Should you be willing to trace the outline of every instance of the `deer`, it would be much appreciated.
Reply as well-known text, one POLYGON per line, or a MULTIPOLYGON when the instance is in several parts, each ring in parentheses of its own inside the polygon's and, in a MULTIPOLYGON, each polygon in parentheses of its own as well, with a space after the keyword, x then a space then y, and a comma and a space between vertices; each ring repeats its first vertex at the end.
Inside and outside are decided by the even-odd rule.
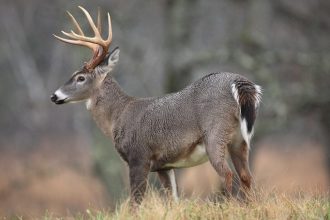
POLYGON ((160 181, 166 191, 176 202, 178 198, 178 189, 174 170, 184 168, 196 166, 209 161, 219 176, 224 177, 224 188, 227 195, 232 196, 233 176, 236 172, 243 188, 249 190, 251 186, 252 177, 249 167, 249 150, 255 122, 261 99, 262 91, 260 87, 241 75, 227 72, 212 73, 204 76, 180 91, 165 95, 161 97, 149 97, 145 98, 130 96, 123 90, 111 74, 119 59, 120 50, 117 46, 110 52, 109 48, 112 41, 112 30, 110 14, 107 12, 108 24, 108 37, 104 40, 101 35, 101 26, 100 11, 98 11, 97 26, 87 10, 79 5, 94 33, 93 37, 87 37, 72 14, 67 12, 77 30, 69 32, 61 31, 67 38, 54 35, 58 40, 67 43, 87 47, 93 51, 92 58, 77 71, 75 71, 68 81, 51 95, 51 101, 58 105, 84 101, 95 122, 105 136, 111 139, 115 148, 123 160, 127 163, 129 170, 130 194, 130 202, 138 206, 142 202, 146 189, 149 172, 157 172, 160 181), (230 168, 227 157, 231 159, 234 171, 230 168))

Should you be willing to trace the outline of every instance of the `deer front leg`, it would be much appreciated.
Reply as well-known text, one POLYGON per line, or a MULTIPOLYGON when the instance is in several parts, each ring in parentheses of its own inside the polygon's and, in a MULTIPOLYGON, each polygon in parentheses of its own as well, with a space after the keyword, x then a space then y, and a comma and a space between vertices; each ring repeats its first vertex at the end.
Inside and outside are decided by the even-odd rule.
POLYGON ((168 194, 172 194, 174 201, 178 201, 178 193, 176 181, 174 169, 172 169, 170 170, 158 171, 158 174, 160 181, 168 194))
POLYGON ((141 158, 137 158, 129 161, 129 173, 130 181, 131 201, 131 205, 134 206, 138 205, 142 202, 146 189, 147 184, 147 180, 150 169, 150 163, 145 161, 142 161, 141 158))

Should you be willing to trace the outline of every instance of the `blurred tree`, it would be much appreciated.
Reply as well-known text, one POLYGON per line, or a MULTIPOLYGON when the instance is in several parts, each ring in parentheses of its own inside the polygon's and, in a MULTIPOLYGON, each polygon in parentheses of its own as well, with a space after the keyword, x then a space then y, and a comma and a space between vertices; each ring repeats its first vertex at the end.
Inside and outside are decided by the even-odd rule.
POLYGON ((164 14, 165 28, 165 48, 166 52, 165 57, 165 63, 164 61, 166 75, 165 84, 165 90, 168 92, 172 92, 177 91, 187 85, 191 81, 191 77, 193 65, 191 63, 187 64, 187 63, 184 64, 180 61, 184 60, 183 56, 187 49, 191 48, 191 40, 193 33, 194 27, 194 22, 196 22, 196 14, 197 0, 167 0, 164 8, 165 12, 164 14))

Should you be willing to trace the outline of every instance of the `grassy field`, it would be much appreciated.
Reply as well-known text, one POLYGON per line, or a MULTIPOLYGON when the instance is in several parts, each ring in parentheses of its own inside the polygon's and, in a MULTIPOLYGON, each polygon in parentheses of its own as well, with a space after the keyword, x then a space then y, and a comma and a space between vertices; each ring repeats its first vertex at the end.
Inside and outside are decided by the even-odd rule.
MULTIPOLYGON (((85 213, 78 214, 70 219, 93 219, 98 220, 109 219, 118 219, 123 220, 130 219, 134 220, 138 219, 145 220, 166 219, 170 220, 181 219, 185 220, 196 219, 230 219, 234 220, 241 219, 255 219, 330 219, 330 199, 329 195, 311 195, 307 193, 301 192, 294 195, 287 195, 273 192, 269 193, 259 192, 254 195, 250 202, 246 203, 232 199, 219 202, 216 202, 205 199, 181 199, 179 202, 167 201, 155 191, 149 191, 143 203, 135 213, 131 212, 127 201, 122 202, 114 211, 98 210, 87 209, 85 213)), ((48 214, 44 219, 67 219, 66 217, 58 218, 48 214)))

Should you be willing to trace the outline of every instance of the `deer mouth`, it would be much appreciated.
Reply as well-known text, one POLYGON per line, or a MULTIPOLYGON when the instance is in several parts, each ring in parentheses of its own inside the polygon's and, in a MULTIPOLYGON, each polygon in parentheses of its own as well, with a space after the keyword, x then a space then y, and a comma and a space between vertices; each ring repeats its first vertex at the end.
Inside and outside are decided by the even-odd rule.
POLYGON ((66 100, 68 99, 65 99, 61 100, 57 100, 53 102, 58 105, 66 103, 66 100))

